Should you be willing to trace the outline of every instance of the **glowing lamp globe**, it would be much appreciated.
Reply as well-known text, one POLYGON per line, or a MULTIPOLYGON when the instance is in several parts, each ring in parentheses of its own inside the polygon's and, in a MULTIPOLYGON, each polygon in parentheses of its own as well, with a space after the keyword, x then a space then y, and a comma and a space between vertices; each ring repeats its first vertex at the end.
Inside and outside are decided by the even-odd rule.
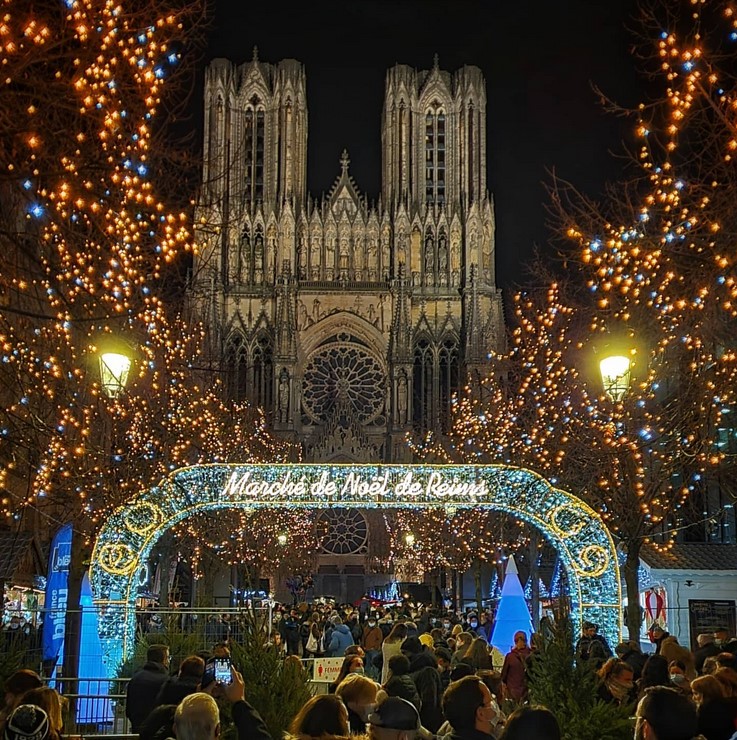
POLYGON ((129 375, 133 360, 131 356, 122 353, 118 351, 108 351, 100 354, 99 358, 101 386, 104 393, 111 398, 115 398, 119 396, 125 388, 129 375))
POLYGON ((604 391, 609 398, 616 402, 620 402, 628 390, 630 385, 631 371, 631 362, 628 357, 621 355, 614 355, 603 358, 600 362, 600 371, 603 383, 604 391))
POLYGON ((287 543, 287 539, 288 541, 287 535, 283 533, 280 533, 277 537, 277 541, 280 546, 285 546, 287 543))
POLYGON ((416 541, 415 536, 413 533, 409 533, 405 535, 405 542, 408 547, 413 547, 416 541))

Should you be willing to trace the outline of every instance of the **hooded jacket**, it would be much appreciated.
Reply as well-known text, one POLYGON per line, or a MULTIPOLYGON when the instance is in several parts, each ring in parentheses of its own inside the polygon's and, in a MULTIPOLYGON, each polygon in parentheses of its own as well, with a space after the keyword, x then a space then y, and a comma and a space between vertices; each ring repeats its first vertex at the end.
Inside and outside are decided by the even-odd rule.
POLYGON ((346 648, 354 644, 353 637, 349 628, 344 624, 338 624, 333 628, 327 651, 328 657, 344 657, 346 648))

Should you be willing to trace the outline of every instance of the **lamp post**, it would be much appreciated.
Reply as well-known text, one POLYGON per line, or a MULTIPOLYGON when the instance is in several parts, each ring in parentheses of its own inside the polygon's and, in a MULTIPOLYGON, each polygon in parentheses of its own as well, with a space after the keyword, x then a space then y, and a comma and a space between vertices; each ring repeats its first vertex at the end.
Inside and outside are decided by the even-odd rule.
POLYGON ((600 360, 599 365, 604 391, 607 396, 613 401, 617 403, 622 400, 629 389, 631 378, 631 359, 625 355, 619 354, 612 354, 604 357, 600 360))
POLYGON ((98 344, 97 351, 101 388, 107 397, 114 399, 120 396, 128 383, 130 372, 135 356, 131 347, 123 341, 106 335, 98 344))
MULTIPOLYGON (((622 352, 620 347, 618 352, 614 347, 604 354, 599 363, 599 367, 604 393, 614 404, 619 404, 630 390, 632 369, 632 352, 622 352)), ((634 601, 639 608, 639 585, 638 580, 639 558, 639 546, 632 546, 632 540, 626 540, 626 557, 622 569, 624 576, 628 601, 628 605, 634 601)), ((630 639, 637 639, 639 632, 639 613, 635 610, 629 610, 628 615, 628 630, 630 639), (635 619, 630 618, 634 615, 635 619)), ((618 425, 626 434, 626 415, 624 413, 618 425)), ((617 455, 618 463, 624 462, 617 455)))
MULTIPOLYGON (((82 618, 80 603, 82 582, 90 555, 88 550, 80 539, 80 533, 73 530, 71 556, 69 565, 67 589, 67 611, 65 619, 65 630, 63 672, 63 680, 69 682, 66 692, 70 694, 70 713, 76 720, 76 696, 79 692, 79 671, 82 618)), ((106 398, 117 399, 125 389, 135 357, 135 353, 130 345, 121 340, 106 334, 97 341, 94 350, 101 389, 106 398)), ((106 423, 102 441, 107 451, 110 447, 109 438, 110 433, 106 423)))

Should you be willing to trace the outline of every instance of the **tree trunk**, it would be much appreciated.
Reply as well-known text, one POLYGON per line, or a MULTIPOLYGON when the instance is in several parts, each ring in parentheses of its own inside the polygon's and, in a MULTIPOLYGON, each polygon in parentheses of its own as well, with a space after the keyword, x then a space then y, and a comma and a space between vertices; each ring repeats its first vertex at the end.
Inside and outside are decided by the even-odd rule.
POLYGON ((477 560, 475 565, 476 565, 474 572, 475 592, 478 613, 482 610, 482 601, 481 570, 482 566, 480 560, 477 560))
POLYGON ((169 579, 173 556, 170 544, 167 540, 163 545, 163 549, 159 565, 160 572, 159 597, 159 607, 166 610, 169 606, 169 579))
POLYGON ((439 586, 439 579, 440 575, 438 570, 433 570, 430 575, 430 580, 431 602, 433 607, 437 607, 437 597, 439 586))
POLYGON ((639 643, 640 638, 641 620, 639 581, 639 571, 641 540, 632 538, 627 544, 627 553, 624 565, 624 572, 627 600, 626 624, 628 632, 628 639, 639 643))
POLYGON ((529 546, 529 555, 530 571, 529 575, 531 586, 531 606, 533 627, 536 632, 539 628, 540 612, 540 588, 538 560, 538 554, 539 534, 536 529, 531 536, 529 546))

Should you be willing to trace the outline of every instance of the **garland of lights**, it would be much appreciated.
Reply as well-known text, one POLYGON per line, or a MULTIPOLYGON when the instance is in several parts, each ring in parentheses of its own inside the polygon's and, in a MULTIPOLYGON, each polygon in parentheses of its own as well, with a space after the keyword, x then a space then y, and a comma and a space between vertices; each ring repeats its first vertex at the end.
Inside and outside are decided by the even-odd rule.
POLYGON ((112 515, 101 530, 93 552, 90 577, 107 670, 112 676, 121 660, 133 650, 135 631, 135 608, 137 576, 147 562, 151 549, 164 532, 187 518, 201 512, 227 509, 258 510, 266 508, 308 509, 336 507, 422 509, 441 506, 453 508, 489 508, 501 511, 538 527, 557 549, 569 575, 574 619, 594 621, 608 640, 619 642, 621 593, 614 542, 599 516, 588 505, 528 470, 504 466, 286 465, 205 465, 179 469, 112 515))

